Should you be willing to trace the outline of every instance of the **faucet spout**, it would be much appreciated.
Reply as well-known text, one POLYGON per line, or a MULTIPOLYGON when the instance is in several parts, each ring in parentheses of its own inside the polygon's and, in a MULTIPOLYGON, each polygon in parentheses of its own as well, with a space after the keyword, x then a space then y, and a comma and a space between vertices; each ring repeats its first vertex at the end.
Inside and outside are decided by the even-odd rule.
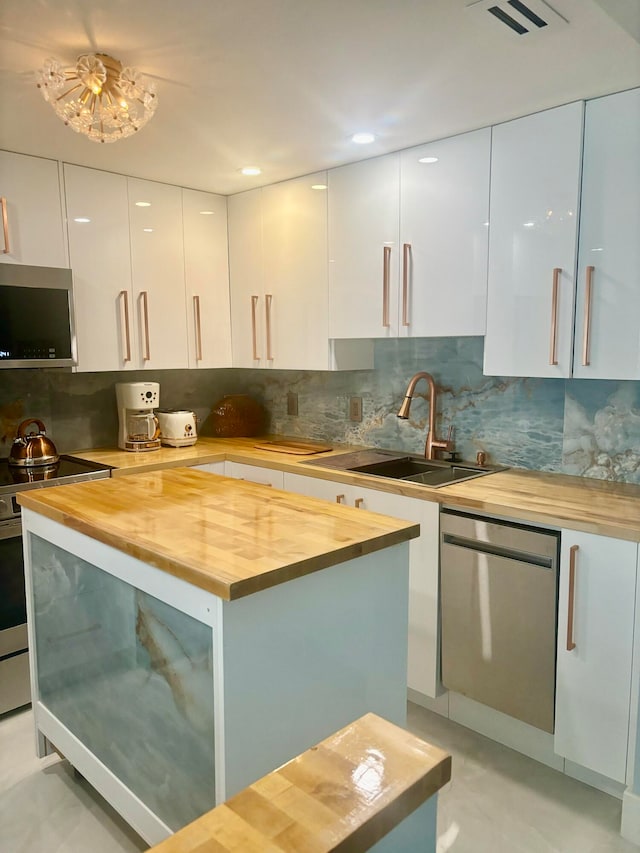
POLYGON ((430 460, 435 458, 435 450, 453 451, 454 444, 451 438, 452 434, 452 427, 450 427, 447 439, 437 439, 435 426, 437 393, 434 379, 431 374, 424 372, 418 372, 411 379, 406 390, 404 399, 397 414, 400 419, 408 419, 412 400, 418 383, 422 378, 428 383, 429 423, 425 447, 425 458, 430 460))

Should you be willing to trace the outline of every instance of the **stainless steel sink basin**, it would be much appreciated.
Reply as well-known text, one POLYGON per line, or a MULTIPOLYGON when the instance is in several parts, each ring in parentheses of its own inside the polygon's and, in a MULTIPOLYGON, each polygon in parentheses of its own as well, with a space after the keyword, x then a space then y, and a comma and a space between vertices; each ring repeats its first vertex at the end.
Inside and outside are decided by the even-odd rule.
POLYGON ((356 473, 416 483, 435 488, 504 470, 504 466, 479 466, 472 463, 456 463, 439 460, 427 460, 418 457, 404 456, 387 451, 365 450, 340 455, 315 462, 315 464, 351 471, 356 473))

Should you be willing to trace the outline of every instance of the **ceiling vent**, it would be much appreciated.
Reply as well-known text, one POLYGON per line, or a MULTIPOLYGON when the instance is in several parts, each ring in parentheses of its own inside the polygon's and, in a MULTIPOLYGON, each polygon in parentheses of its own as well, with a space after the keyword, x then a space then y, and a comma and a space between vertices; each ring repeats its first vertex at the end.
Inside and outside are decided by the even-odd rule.
POLYGON ((568 23, 568 21, 543 0, 477 0, 466 7, 482 14, 483 18, 491 22, 492 27, 499 24, 511 32, 520 36, 531 35, 568 23))

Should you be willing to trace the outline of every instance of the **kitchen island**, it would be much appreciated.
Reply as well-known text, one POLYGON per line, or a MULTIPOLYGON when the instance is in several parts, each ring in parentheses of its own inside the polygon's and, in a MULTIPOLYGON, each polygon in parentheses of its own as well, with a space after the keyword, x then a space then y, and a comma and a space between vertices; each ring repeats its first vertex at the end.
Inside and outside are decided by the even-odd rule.
POLYGON ((75 486, 63 486, 22 495, 33 701, 40 755, 55 745, 150 844, 159 840, 369 710, 402 726, 406 711, 406 653, 409 540, 419 535, 417 525, 187 468, 171 469, 75 486))

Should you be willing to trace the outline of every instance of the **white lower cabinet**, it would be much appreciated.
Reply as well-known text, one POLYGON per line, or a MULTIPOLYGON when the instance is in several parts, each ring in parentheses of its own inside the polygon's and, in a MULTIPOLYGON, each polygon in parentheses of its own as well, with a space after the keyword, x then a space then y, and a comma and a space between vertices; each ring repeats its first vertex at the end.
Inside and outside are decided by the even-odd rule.
POLYGON ((410 542, 409 623, 408 656, 408 688, 435 699, 438 692, 439 676, 438 588, 439 582, 438 560, 439 554, 439 504, 384 492, 296 474, 284 473, 284 488, 289 491, 336 502, 420 524, 421 536, 410 542))
POLYGON ((562 530, 559 602, 555 738, 554 751, 569 760, 619 782, 625 782, 629 728, 637 560, 638 548, 637 543, 567 530, 562 530))
POLYGON ((222 462, 207 463, 200 465, 190 466, 195 470, 203 471, 204 472, 217 474, 222 476, 226 475, 226 466, 228 463, 221 461, 222 462))
POLYGON ((280 471, 267 468, 229 461, 225 462, 225 475, 232 478, 244 480, 261 485, 265 485, 280 489, 284 488, 283 481, 284 473, 280 471))

